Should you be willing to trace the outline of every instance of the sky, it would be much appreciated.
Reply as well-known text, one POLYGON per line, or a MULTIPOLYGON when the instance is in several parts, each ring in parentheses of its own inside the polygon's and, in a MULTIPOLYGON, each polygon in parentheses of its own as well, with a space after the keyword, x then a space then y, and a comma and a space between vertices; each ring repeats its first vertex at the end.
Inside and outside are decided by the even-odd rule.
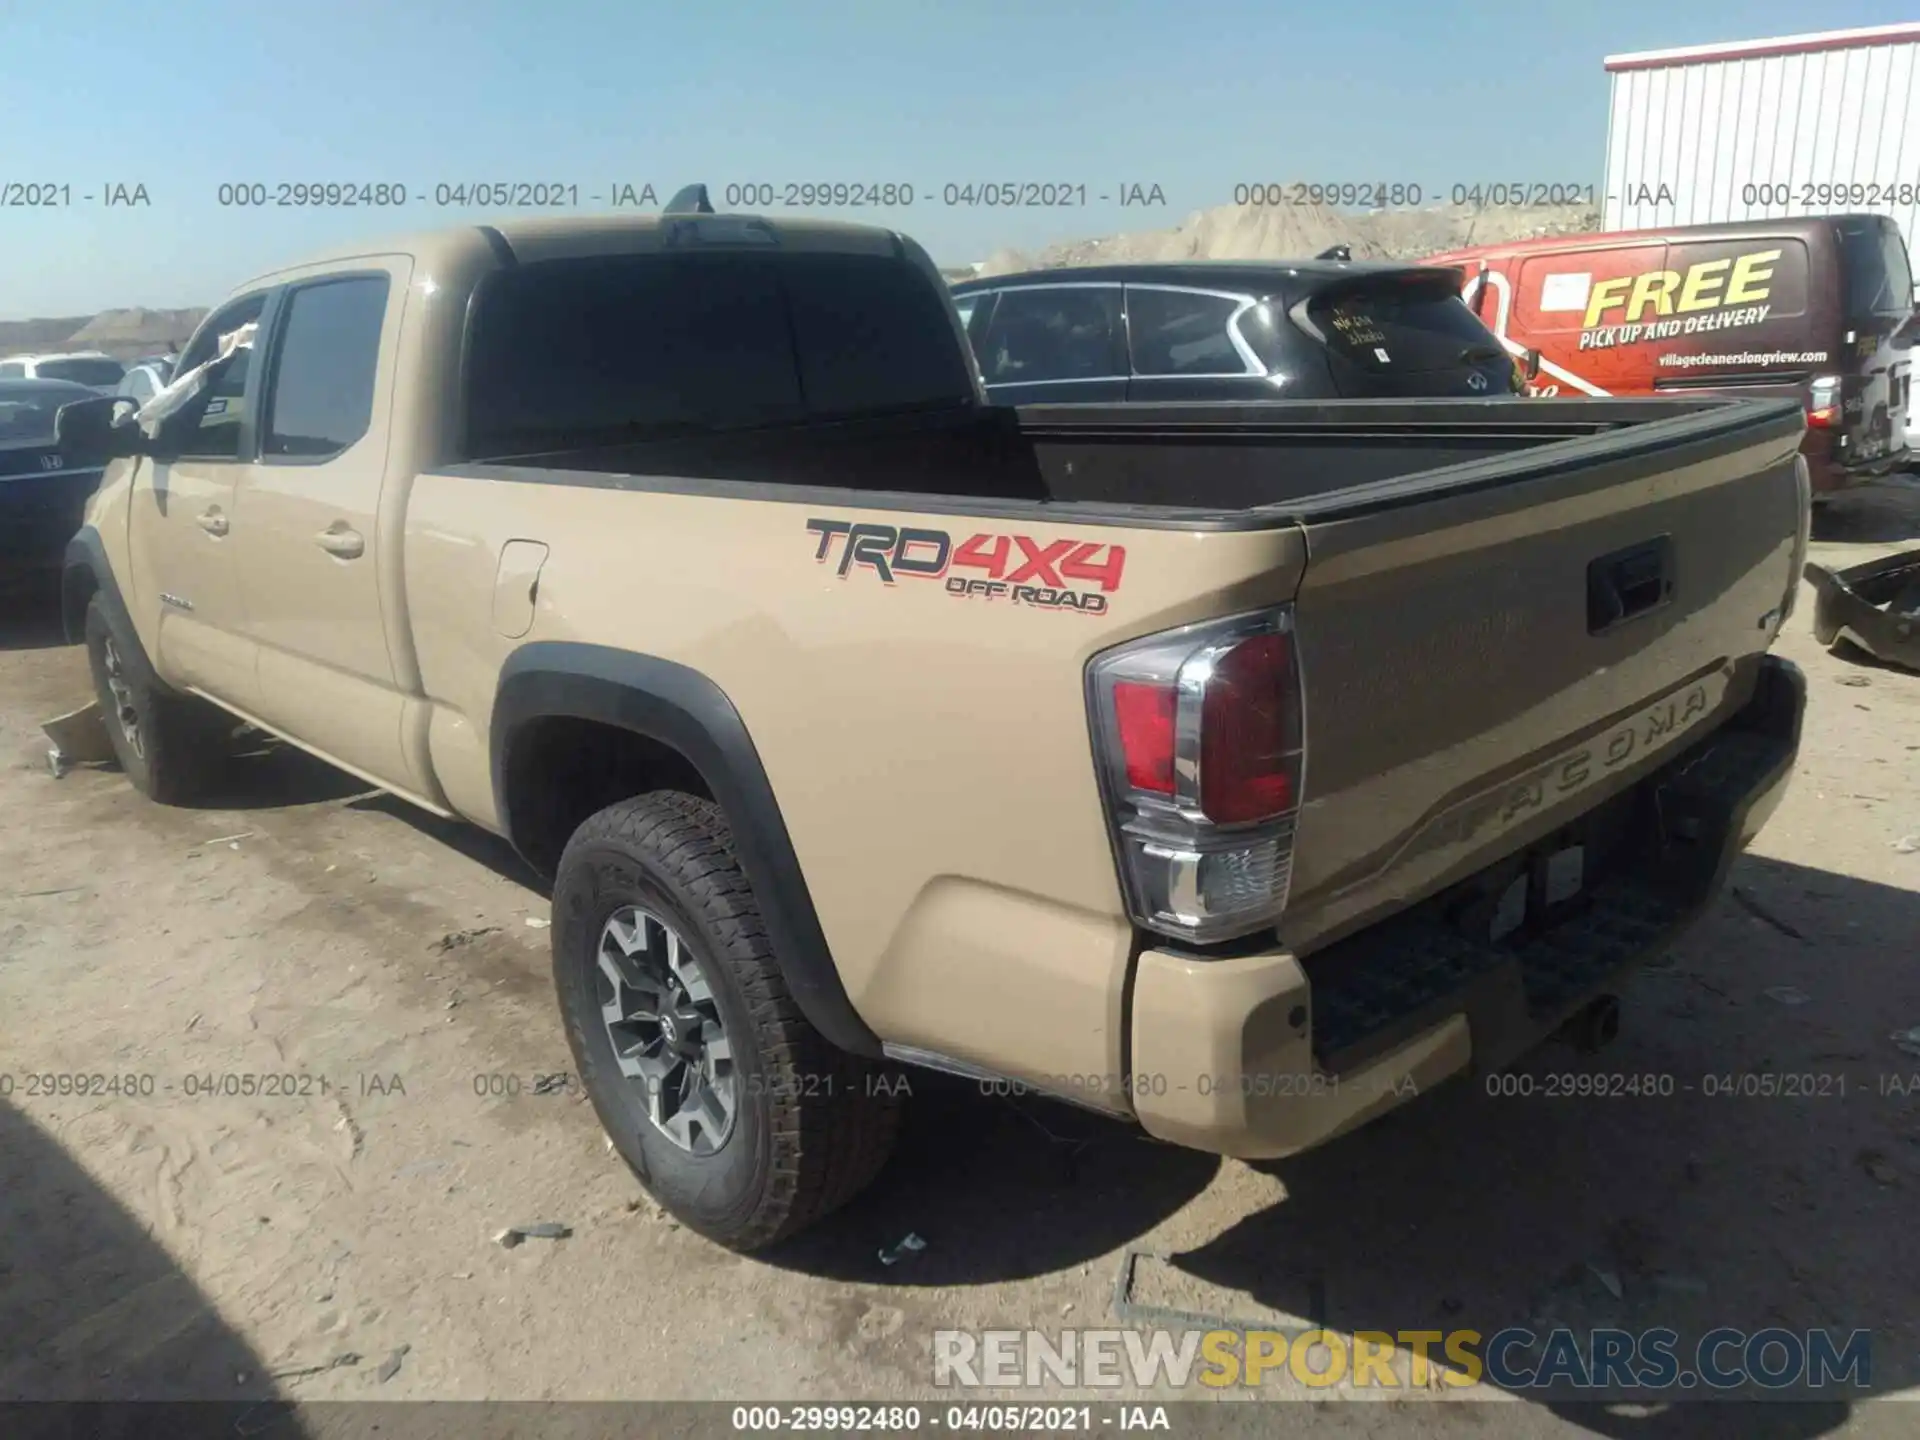
POLYGON ((176 0, 91 0, 82 7, 0 0, 0 202, 18 185, 66 186, 61 206, 0 205, 0 319, 89 314, 106 307, 207 305, 252 275, 339 243, 485 218, 452 187, 540 182, 577 188, 580 210, 604 209, 620 184, 664 198, 699 180, 724 210, 728 186, 819 182, 912 187, 912 205, 816 210, 888 225, 918 238, 943 265, 983 259, 995 249, 1176 224, 1194 211, 1231 200, 1236 184, 1278 181, 1414 183, 1428 189, 1480 182, 1597 184, 1605 157, 1607 54, 1907 21, 1919 6, 1828 0, 1816 7, 1776 0, 1537 0, 1533 3, 1282 3, 1278 0, 815 0, 808 4, 731 0, 176 0), (387 209, 223 206, 221 187, 303 183, 405 186, 407 205, 387 209), (1049 181, 1074 204, 1009 210, 966 203, 966 186, 1049 181))

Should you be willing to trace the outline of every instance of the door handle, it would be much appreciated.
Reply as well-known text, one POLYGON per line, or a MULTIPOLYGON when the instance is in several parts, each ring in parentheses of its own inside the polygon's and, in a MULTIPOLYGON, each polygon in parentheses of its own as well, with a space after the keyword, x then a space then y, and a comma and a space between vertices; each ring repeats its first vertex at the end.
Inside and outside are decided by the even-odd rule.
POLYGON ((198 524, 210 535, 216 537, 226 536, 230 523, 218 507, 213 507, 197 516, 198 524))
POLYGON ((319 533, 316 538, 317 543, 332 555, 344 559, 356 559, 364 554, 365 544, 363 536, 357 531, 343 527, 329 529, 319 533))

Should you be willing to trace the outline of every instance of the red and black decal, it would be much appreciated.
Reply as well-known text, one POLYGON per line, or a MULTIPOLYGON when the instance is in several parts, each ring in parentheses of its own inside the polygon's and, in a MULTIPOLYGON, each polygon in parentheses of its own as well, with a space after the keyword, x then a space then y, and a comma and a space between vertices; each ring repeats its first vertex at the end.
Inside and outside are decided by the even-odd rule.
POLYGON ((1119 589, 1127 555, 1124 546, 1067 539, 1043 540, 1017 533, 976 533, 959 540, 942 530, 816 518, 807 521, 807 530, 818 537, 816 562, 836 564, 836 574, 843 579, 858 569, 870 570, 889 586, 901 579, 943 579, 946 593, 963 598, 1006 599, 1009 603, 1099 615, 1108 611, 1108 596, 1119 589))

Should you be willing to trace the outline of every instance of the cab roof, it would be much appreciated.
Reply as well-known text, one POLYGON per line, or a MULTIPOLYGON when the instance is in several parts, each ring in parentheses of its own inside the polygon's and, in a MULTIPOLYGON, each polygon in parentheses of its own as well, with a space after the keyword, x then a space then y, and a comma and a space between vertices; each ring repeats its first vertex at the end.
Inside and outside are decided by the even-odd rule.
POLYGON ((230 292, 234 294, 269 284, 294 271, 345 264, 382 255, 406 254, 428 270, 464 262, 488 251, 508 263, 648 252, 663 248, 669 231, 708 237, 706 242, 718 246, 776 245, 780 250, 906 256, 911 242, 888 228, 811 218, 771 218, 739 214, 648 214, 628 215, 508 216, 482 224, 467 224, 401 234, 333 248, 253 276, 230 292))

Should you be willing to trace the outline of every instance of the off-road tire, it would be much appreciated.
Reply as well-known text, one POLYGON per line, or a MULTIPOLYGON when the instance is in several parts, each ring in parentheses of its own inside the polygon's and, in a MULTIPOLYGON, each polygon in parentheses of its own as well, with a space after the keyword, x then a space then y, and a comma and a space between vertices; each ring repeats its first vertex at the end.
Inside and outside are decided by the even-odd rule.
POLYGON ((173 691, 158 679, 136 637, 124 633, 97 594, 90 600, 85 617, 85 638, 91 672, 104 723, 118 763, 137 791, 161 805, 186 805, 204 796, 218 777, 234 723, 206 701, 173 691))
POLYGON ((661 790, 621 802, 592 815, 572 836, 558 865, 553 894, 552 954, 557 994, 578 1073, 611 1142, 650 1194, 686 1226, 730 1249, 747 1253, 785 1240, 844 1204, 873 1180, 891 1153, 901 1119, 903 1086, 884 1065, 839 1050, 812 1028, 789 993, 750 886, 738 862, 727 818, 715 803, 685 793, 661 790), (677 1144, 648 1117, 644 1086, 622 1074, 602 1011, 599 952, 607 924, 627 906, 642 907, 673 926, 707 978, 733 1055, 736 1097, 731 1130, 712 1153, 700 1156, 677 1144))

